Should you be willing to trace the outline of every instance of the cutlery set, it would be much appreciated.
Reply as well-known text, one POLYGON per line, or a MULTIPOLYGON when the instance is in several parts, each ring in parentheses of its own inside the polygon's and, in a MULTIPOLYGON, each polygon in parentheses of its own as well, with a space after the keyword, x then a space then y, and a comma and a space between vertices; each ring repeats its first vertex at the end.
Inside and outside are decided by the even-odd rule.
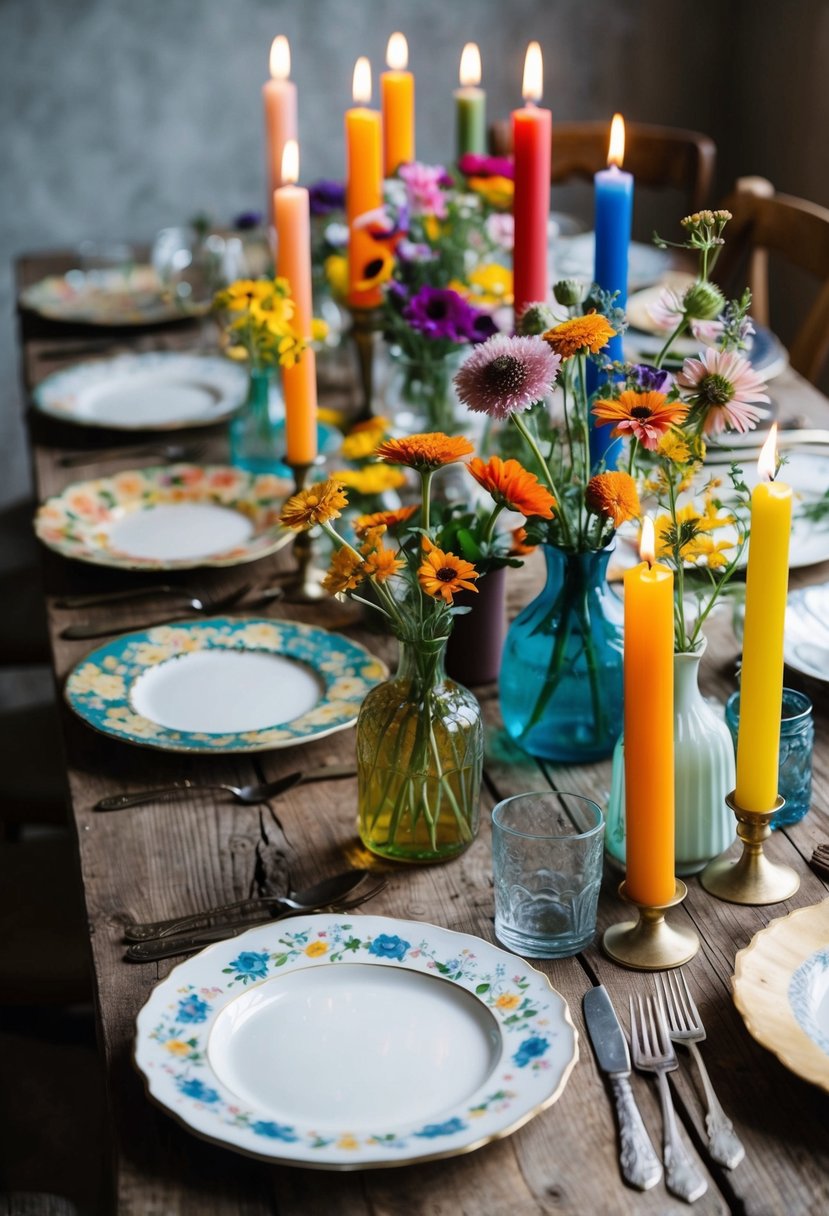
MULTIPOLYGON (((223 596, 213 597, 203 594, 190 596, 186 589, 165 585, 156 589, 144 588, 134 592, 125 591, 112 593, 108 596, 86 596, 70 597, 58 602, 57 607, 71 608, 103 606, 111 602, 126 602, 133 598, 141 598, 153 594, 168 595, 179 600, 181 604, 181 610, 177 610, 170 616, 130 625, 131 630, 140 630, 186 618, 193 613, 209 615, 225 612, 238 605, 255 588, 248 583, 223 596)), ((85 640, 109 636, 123 628, 120 624, 82 622, 64 627, 59 635, 66 640, 85 640)), ((284 589, 281 585, 257 589, 255 597, 245 608, 259 608, 284 596, 284 589)))
POLYGON ((707 1183, 688 1154, 678 1128, 667 1074, 679 1068, 674 1043, 684 1044, 699 1072, 706 1101, 706 1127, 712 1159, 730 1170, 737 1166, 746 1153, 716 1096, 697 1044, 705 1039, 705 1029, 683 973, 655 976, 655 993, 630 997, 630 1032, 627 1040, 604 985, 590 989, 583 998, 585 1020, 599 1067, 609 1080, 618 1117, 620 1144, 620 1166, 623 1177, 631 1186, 644 1190, 654 1187, 664 1175, 667 1191, 690 1204, 706 1193, 707 1183), (630 1083, 631 1057, 635 1070, 657 1076, 663 1123, 662 1164, 654 1149, 637 1106, 630 1083))

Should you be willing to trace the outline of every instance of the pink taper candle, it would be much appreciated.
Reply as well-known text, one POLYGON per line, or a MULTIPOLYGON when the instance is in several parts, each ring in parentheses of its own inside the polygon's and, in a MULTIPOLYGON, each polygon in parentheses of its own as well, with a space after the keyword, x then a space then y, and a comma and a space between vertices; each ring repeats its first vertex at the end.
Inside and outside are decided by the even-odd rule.
POLYGON ((287 140, 297 140, 297 93, 295 84, 290 80, 290 49, 288 41, 282 34, 273 39, 270 55, 270 78, 263 87, 263 97, 269 189, 269 195, 282 184, 282 158, 287 140))

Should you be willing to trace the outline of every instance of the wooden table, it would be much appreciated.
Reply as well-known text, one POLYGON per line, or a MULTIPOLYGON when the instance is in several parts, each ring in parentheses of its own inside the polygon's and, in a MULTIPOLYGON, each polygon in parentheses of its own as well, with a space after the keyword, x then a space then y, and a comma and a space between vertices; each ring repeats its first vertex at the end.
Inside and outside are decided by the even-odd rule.
MULTIPOLYGON (((383 1216, 527 1216, 531 1213, 667 1213, 686 1209, 660 1186, 642 1195, 625 1187, 619 1177, 613 1109, 584 1031, 581 997, 592 984, 605 983, 621 1015, 630 992, 646 990, 651 981, 609 963, 596 946, 575 958, 540 965, 567 1000, 579 1031, 579 1062, 559 1102, 514 1135, 465 1157, 396 1169, 338 1173, 270 1166, 200 1141, 149 1102, 130 1059, 135 1015, 172 963, 133 966, 123 961, 122 921, 178 915, 234 898, 310 883, 351 863, 387 873, 390 885, 366 910, 438 923, 494 940, 488 813, 497 799, 516 792, 545 787, 586 793, 606 805, 610 762, 587 767, 543 766, 503 744, 495 688, 478 689, 490 733, 479 838, 461 859, 441 867, 393 867, 365 853, 355 832, 356 782, 295 788, 272 806, 245 808, 215 795, 100 815, 91 807, 103 795, 184 778, 242 783, 274 778, 301 766, 353 759, 354 735, 348 731, 295 750, 246 757, 196 759, 143 750, 95 734, 63 709, 67 772, 88 916, 103 1054, 109 1082, 114 1162, 112 1209, 129 1216, 245 1214, 383 1216)), ((806 865, 814 846, 829 837, 829 752, 826 689, 787 672, 787 683, 805 689, 814 700, 817 730, 813 808, 801 825, 773 834, 769 855, 796 867, 803 882, 792 901, 769 908, 742 907, 716 901, 691 879, 687 901, 675 915, 698 930, 703 947, 687 969, 710 1036, 703 1049, 715 1086, 747 1149, 746 1159, 733 1173, 720 1169, 707 1156, 699 1094, 684 1061, 672 1080, 681 1121, 710 1186, 695 1208, 699 1213, 804 1214, 829 1210, 829 1097, 790 1073, 750 1037, 730 1000, 734 954, 773 918, 826 897, 826 887, 806 865)), ((68 643, 59 636, 64 625, 80 618, 111 620, 114 633, 170 611, 160 599, 72 613, 55 608, 56 594, 128 585, 128 577, 63 561, 47 552, 43 565, 57 683, 95 643, 68 643)), ((195 338, 191 325, 127 335, 69 329, 21 317, 23 374, 26 390, 64 364, 104 353, 102 339, 128 349, 187 347, 195 338)), ((38 417, 30 428, 37 496, 52 494, 74 479, 129 467, 129 456, 66 471, 56 461, 66 444, 91 447, 96 437, 87 430, 51 426, 38 417)), ((723 700, 733 688, 737 645, 724 612, 711 621, 703 689, 723 700)), ((329 601, 313 609, 273 606, 269 615, 301 617, 346 632, 389 659, 389 640, 366 630, 353 609, 329 601)), ((772 384, 784 418, 799 414, 817 425, 829 426, 829 402, 792 372, 772 384)), ((68 266, 66 259, 54 255, 22 258, 17 268, 20 286, 68 266)), ((533 561, 510 581, 511 608, 516 611, 539 586, 540 563, 533 561)), ((662 1133, 655 1088, 637 1076, 635 1091, 655 1144, 662 1133)), ((599 931, 626 915, 609 874, 600 900, 599 931)), ((193 571, 187 580, 207 590, 230 587, 253 573, 193 571)), ((227 455, 222 429, 204 434, 211 457, 227 455)), ((827 565, 793 575, 795 586, 828 578, 827 565)), ((252 571, 263 584, 281 557, 263 560, 252 571)))

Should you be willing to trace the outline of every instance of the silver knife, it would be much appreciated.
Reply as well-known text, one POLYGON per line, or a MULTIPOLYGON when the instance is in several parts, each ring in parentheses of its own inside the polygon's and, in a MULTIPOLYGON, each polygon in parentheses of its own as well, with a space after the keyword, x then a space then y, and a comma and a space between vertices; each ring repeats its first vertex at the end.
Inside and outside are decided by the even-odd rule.
POLYGON ((647 1190, 661 1180, 663 1169, 643 1122, 630 1085, 631 1065, 627 1043, 606 989, 602 984, 587 991, 583 999, 583 1010, 592 1045, 600 1068, 609 1078, 618 1116, 620 1140, 620 1163, 623 1176, 629 1184, 641 1190, 647 1190))

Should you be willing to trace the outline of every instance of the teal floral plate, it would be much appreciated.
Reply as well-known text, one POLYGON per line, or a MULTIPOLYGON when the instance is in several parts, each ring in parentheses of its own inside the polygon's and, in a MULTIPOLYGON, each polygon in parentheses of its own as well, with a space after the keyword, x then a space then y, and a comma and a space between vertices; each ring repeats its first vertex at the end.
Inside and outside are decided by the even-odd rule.
POLYGON ((155 989, 138 1016, 135 1057, 150 1096, 196 1134, 248 1154, 282 1163, 331 1169, 358 1169, 394 1166, 466 1153, 511 1133, 558 1099, 578 1058, 578 1037, 564 998, 529 963, 481 939, 421 922, 331 913, 298 917, 258 927, 206 950, 175 968, 155 989))
POLYGON ((69 706, 94 729, 124 741, 174 752, 237 753, 276 749, 316 739, 354 725, 365 693, 388 674, 385 665, 360 645, 340 635, 297 622, 256 618, 210 618, 165 625, 121 636, 92 652, 71 671, 64 690, 69 706))

